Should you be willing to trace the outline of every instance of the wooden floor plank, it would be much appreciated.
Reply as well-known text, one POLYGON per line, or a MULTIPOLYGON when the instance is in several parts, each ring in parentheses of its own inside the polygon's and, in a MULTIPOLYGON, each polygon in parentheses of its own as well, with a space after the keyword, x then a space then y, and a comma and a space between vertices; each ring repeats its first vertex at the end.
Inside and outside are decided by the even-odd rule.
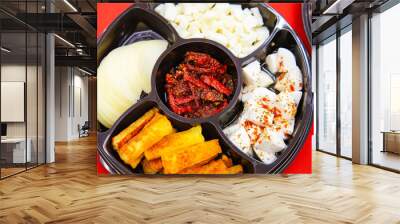
POLYGON ((95 137, 91 137, 69 143, 56 144, 56 163, 40 167, 0 181, 0 223, 386 223, 400 223, 400 175, 368 166, 354 165, 351 162, 318 152, 313 153, 313 175, 250 176, 222 178, 199 177, 169 178, 127 177, 120 176, 106 177, 97 177, 95 164, 96 150, 95 137))

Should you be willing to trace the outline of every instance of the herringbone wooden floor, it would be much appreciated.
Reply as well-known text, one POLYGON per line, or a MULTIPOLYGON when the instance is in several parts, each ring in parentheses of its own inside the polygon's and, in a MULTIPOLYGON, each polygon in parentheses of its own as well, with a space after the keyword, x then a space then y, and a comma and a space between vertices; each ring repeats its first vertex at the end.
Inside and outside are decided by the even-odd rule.
POLYGON ((81 141, 57 145, 57 163, 40 167, 7 179, 0 181, 0 223, 171 223, 375 223, 400 223, 400 175, 381 170, 373 167, 353 165, 348 161, 320 153, 314 153, 314 166, 312 175, 272 176, 254 176, 227 178, 194 177, 176 178, 124 177, 97 177, 95 165, 95 138, 87 138, 81 141))

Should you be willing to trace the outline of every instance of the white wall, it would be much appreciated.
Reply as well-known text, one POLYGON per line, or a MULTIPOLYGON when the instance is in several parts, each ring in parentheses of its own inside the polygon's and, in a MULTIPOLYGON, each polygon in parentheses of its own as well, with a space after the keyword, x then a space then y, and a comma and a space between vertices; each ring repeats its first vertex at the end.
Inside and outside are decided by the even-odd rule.
POLYGON ((79 135, 77 126, 79 125, 77 124, 83 125, 85 121, 88 121, 88 78, 83 76, 82 75, 78 70, 75 70, 74 81, 73 86, 74 84, 74 103, 72 125, 72 136, 77 137, 79 135), (79 72, 77 76, 76 74, 77 71, 79 72))
POLYGON ((68 141, 68 132, 69 124, 68 126, 69 108, 69 96, 68 96, 70 80, 69 73, 69 68, 65 67, 56 67, 55 70, 55 141, 68 141))
POLYGON ((67 67, 56 67, 56 76, 55 107, 55 127, 56 131, 55 136, 55 141, 70 141, 79 137, 78 129, 78 125, 83 125, 88 119, 88 78, 84 76, 80 71, 75 68, 67 67))

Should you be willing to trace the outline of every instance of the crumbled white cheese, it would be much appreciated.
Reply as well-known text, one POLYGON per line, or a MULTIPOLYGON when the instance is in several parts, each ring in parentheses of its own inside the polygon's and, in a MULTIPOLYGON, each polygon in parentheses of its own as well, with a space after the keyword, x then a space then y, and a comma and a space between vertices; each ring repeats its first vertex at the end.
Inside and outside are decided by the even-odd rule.
POLYGON ((166 3, 165 6, 164 12, 163 16, 168 20, 170 21, 174 21, 176 17, 178 12, 177 13, 177 9, 173 3, 166 3))
POLYGON ((210 39, 219 43, 231 50, 234 55, 240 57, 244 57, 248 55, 258 48, 269 36, 269 30, 264 24, 263 18, 258 8, 244 9, 240 4, 218 3, 181 3, 177 4, 169 3, 165 3, 156 7, 154 10, 168 20, 173 26, 182 38, 205 38, 210 39), (198 23, 195 25, 190 25, 193 23, 198 23))
POLYGON ((259 26, 263 26, 263 19, 261 14, 258 8, 256 7, 250 9, 252 13, 254 18, 256 19, 258 27, 259 26))

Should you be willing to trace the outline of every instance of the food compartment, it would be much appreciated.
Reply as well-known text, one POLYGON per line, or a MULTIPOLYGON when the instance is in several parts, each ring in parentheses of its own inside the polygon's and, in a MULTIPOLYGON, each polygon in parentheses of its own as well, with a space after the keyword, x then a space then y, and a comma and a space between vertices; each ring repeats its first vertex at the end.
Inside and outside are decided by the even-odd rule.
POLYGON ((288 148, 281 153, 272 172, 275 173, 280 173, 287 167, 304 145, 306 139, 312 124, 313 110, 313 94, 311 88, 311 71, 310 71, 308 54, 302 46, 300 40, 295 36, 293 31, 284 29, 277 33, 276 42, 274 37, 273 41, 276 45, 271 47, 268 51, 271 52, 275 51, 279 47, 284 47, 290 50, 295 56, 297 65, 300 69, 303 76, 303 84, 302 97, 298 105, 295 119, 296 121, 292 137, 288 143, 288 148), (287 38, 288 42, 280 42, 280 38, 287 38))
MULTIPOLYGON (((230 120, 238 111, 238 107, 237 100, 239 96, 242 84, 241 71, 240 66, 238 63, 226 48, 212 41, 204 39, 191 39, 189 40, 184 40, 180 41, 163 53, 154 68, 152 84, 155 88, 157 96, 161 103, 160 107, 167 111, 169 115, 183 122, 196 123, 213 120, 217 118, 226 121, 230 120), (208 116, 193 118, 188 118, 175 113, 171 106, 172 106, 167 93, 166 92, 166 74, 171 73, 171 69, 175 68, 184 61, 186 52, 194 52, 208 55, 215 59, 220 63, 226 66, 226 73, 232 78, 233 82, 232 93, 227 98, 228 104, 220 111, 208 116)), ((203 88, 193 85, 194 88, 203 88)), ((217 88, 213 88, 212 91, 217 91, 217 88)), ((201 80, 201 85, 206 85, 201 80)), ((196 82, 199 81, 196 77, 196 82)))
MULTIPOLYGON (((275 52, 280 48, 285 48, 289 50, 294 54, 296 59, 296 63, 300 68, 303 74, 304 78, 307 78, 308 66, 306 56, 307 58, 307 54, 304 49, 305 48, 301 47, 301 42, 298 38, 294 36, 294 31, 292 31, 287 28, 284 28, 276 32, 270 43, 267 47, 266 53, 263 59, 265 59, 266 56, 275 52)), ((306 80, 305 83, 309 83, 306 80)))
MULTIPOLYGON (((308 107, 311 103, 310 98, 312 98, 311 87, 311 80, 309 66, 307 58, 308 56, 303 47, 301 47, 301 43, 299 39, 295 37, 293 31, 285 28, 276 33, 276 34, 271 41, 270 45, 267 48, 267 52, 266 56, 275 52, 280 48, 285 48, 294 54, 296 61, 297 66, 299 67, 302 74, 302 90, 303 94, 297 110, 296 119, 296 124, 295 131, 300 123, 298 122, 306 118, 304 117, 307 113, 308 107)), ((265 66, 264 64, 264 69, 269 69, 265 66)), ((265 61, 265 57, 261 60, 265 61)), ((296 131, 293 132, 296 133, 296 131)))
POLYGON ((245 3, 241 5, 244 8, 250 8, 257 7, 259 10, 263 19, 265 27, 266 26, 267 26, 271 34, 273 31, 277 23, 278 18, 274 11, 270 6, 266 4, 254 3, 245 3))
POLYGON ((293 159, 302 146, 309 130, 312 111, 312 98, 309 80, 310 73, 307 61, 307 55, 299 40, 290 29, 286 26, 275 31, 271 39, 265 48, 254 53, 255 57, 248 61, 243 61, 243 71, 244 86, 240 100, 244 108, 229 124, 223 126, 225 136, 235 149, 241 150, 245 155, 254 159, 256 173, 274 172, 278 169, 283 170, 293 159), (279 48, 282 54, 275 54, 279 48), (277 62, 284 59, 283 64, 277 62), (266 59, 269 54, 269 63, 266 59), (272 67, 276 63, 278 67, 272 67), (276 57, 270 55, 274 53, 276 57), (287 62, 289 67, 285 67, 287 62))
POLYGON ((173 27, 166 22, 161 16, 151 10, 145 9, 138 7, 132 7, 119 16, 107 29, 102 35, 97 46, 97 65, 99 65, 102 59, 112 50, 118 47, 132 42, 132 35, 136 35, 135 39, 137 39, 137 35, 141 33, 144 39, 153 38, 159 38, 161 37, 170 43, 174 43, 177 39, 177 35, 173 27))
POLYGON ((223 138, 223 135, 214 124, 210 123, 203 123, 202 128, 203 126, 203 133, 206 139, 213 139, 217 138, 223 150, 224 154, 228 155, 233 161, 234 164, 241 164, 243 167, 243 173, 254 173, 255 170, 253 165, 253 161, 249 158, 245 157, 241 152, 234 149, 230 143, 223 138))
POLYGON ((98 67, 98 122, 99 120, 98 131, 106 131, 124 111, 151 92, 151 73, 154 65, 159 56, 166 49, 175 41, 176 37, 174 29, 158 15, 148 9, 144 9, 137 7, 132 7, 125 12, 113 22, 101 37, 98 43, 97 61, 98 67))
POLYGON ((250 54, 246 56, 241 58, 241 61, 243 65, 247 64, 252 61, 260 58, 265 57, 267 47, 278 30, 277 26, 278 20, 279 19, 275 11, 268 4, 252 3, 246 3, 241 5, 245 8, 250 8, 257 7, 259 10, 263 18, 264 25, 268 28, 269 32, 269 36, 265 39, 263 43, 250 54))
POLYGON ((149 99, 144 99, 127 110, 115 123, 108 131, 98 133, 98 137, 97 141, 98 147, 98 151, 106 164, 110 168, 109 172, 116 174, 127 174, 140 173, 143 171, 139 168, 134 170, 128 165, 123 163, 118 154, 113 148, 112 143, 112 137, 119 133, 131 124, 131 123, 139 118, 149 110, 154 107, 157 107, 157 103, 149 99))
POLYGON ((151 4, 151 8, 166 19, 175 29, 179 36, 184 39, 197 38, 203 38, 215 41, 229 49, 235 57, 247 60, 251 57, 251 53, 257 49, 261 49, 268 42, 270 35, 274 30, 278 20, 277 16, 270 7, 264 4, 252 3, 245 4, 223 3, 180 3, 176 4, 172 3, 166 3, 162 4, 151 4))
MULTIPOLYGON (((300 70, 302 75, 302 95, 297 107, 297 112, 295 118, 294 130, 289 139, 285 140, 287 148, 277 153, 277 159, 274 163, 273 169, 269 167, 270 165, 259 163, 256 164, 256 171, 268 169, 273 173, 277 173, 282 172, 287 165, 293 160, 297 153, 302 147, 309 131, 311 124, 313 107, 312 106, 312 97, 310 73, 308 61, 309 61, 308 55, 299 39, 292 30, 285 25, 285 26, 276 32, 267 48, 265 57, 261 59, 263 62, 268 55, 269 55, 277 52, 279 48, 284 48, 290 51, 295 56, 296 64, 300 70)), ((264 63, 263 67, 271 73, 264 63)))
MULTIPOLYGON (((210 168, 219 162, 220 166, 222 162, 227 160, 232 162, 231 166, 234 171, 227 169, 225 174, 235 174, 245 172, 253 172, 253 167, 251 163, 243 159, 232 150, 220 136, 216 128, 210 123, 205 123, 192 125, 175 119, 166 115, 164 111, 155 109, 158 108, 156 102, 149 100, 141 103, 127 111, 107 133, 100 134, 100 137, 98 141, 100 154, 112 172, 122 174, 141 174, 145 173, 149 174, 149 170, 144 165, 145 161, 149 164, 158 161, 161 165, 161 160, 160 155, 165 155, 156 150, 145 150, 139 161, 133 169, 131 165, 136 159, 126 158, 125 155, 131 156, 135 153, 131 151, 125 153, 129 149, 117 144, 125 140, 119 138, 118 142, 111 140, 122 132, 129 133, 125 130, 133 131, 132 125, 135 121, 141 123, 140 119, 150 119, 146 125, 136 134, 139 135, 149 127, 157 122, 152 123, 154 119, 147 116, 152 112, 159 114, 154 116, 161 116, 165 115, 164 119, 168 120, 168 125, 160 126, 160 132, 165 132, 170 124, 173 130, 168 134, 164 133, 164 137, 157 141, 153 146, 160 146, 158 149, 163 149, 166 153, 165 143, 174 145, 173 140, 181 141, 181 144, 188 144, 182 148, 192 148, 189 154, 180 157, 182 160, 175 161, 174 154, 171 154, 173 158, 167 161, 174 163, 178 166, 194 160, 202 157, 207 158, 202 162, 192 167, 208 166, 207 174, 224 174, 222 173, 214 173, 218 171, 221 172, 220 168, 210 168), (221 152, 215 152, 215 143, 221 148, 221 152), (207 144, 213 145, 214 147, 204 146, 207 144), (129 161, 128 164, 123 161, 129 161), (116 144, 118 148, 115 150, 116 144), (239 173, 238 168, 241 170, 239 173), (179 134, 186 133, 183 135, 179 134), (180 140, 175 139, 180 138, 180 140), (214 142, 214 144, 209 143, 214 142)), ((173 174, 174 167, 165 167, 155 172, 156 173, 173 174)), ((178 152, 179 147, 176 142, 172 153, 178 152)), ((146 134, 151 135, 155 138, 156 134, 154 132, 146 134)), ((189 165, 185 170, 192 169, 189 165)), ((150 149, 157 149, 156 147, 150 147, 150 149)), ((127 140, 125 144, 131 144, 127 140)), ((162 160, 162 166, 166 162, 162 160)), ((181 172, 184 174, 192 174, 188 173, 181 172)), ((163 159, 170 157, 162 157, 163 159)))

